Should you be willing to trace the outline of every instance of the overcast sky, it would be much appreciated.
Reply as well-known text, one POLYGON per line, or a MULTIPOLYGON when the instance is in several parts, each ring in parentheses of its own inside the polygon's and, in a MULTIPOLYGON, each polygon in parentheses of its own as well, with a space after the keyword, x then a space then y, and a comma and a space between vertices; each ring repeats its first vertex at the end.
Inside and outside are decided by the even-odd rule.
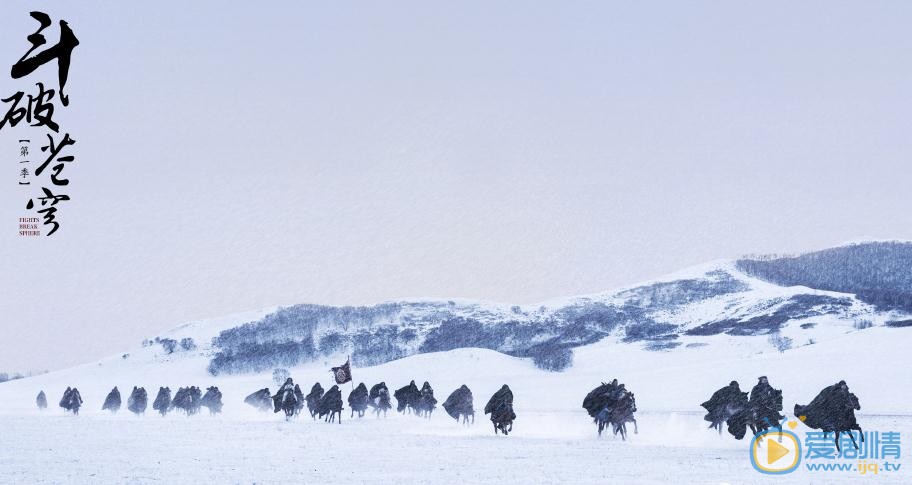
MULTIPOLYGON (((38 239, 17 237, 17 222, 31 193, 16 184, 19 135, 43 136, 41 129, 0 130, 0 158, 7 167, 0 188, 0 371, 55 369, 125 351, 181 322, 258 308, 302 302, 360 304, 409 297, 462 297, 516 303, 611 289, 714 259, 752 253, 804 251, 860 238, 912 238, 910 153, 912 104, 912 4, 905 2, 494 2, 421 2, 292 2, 269 9, 237 2, 63 2, 4 2, 0 10, 0 67, 12 65, 29 48, 25 37, 37 26, 27 13, 36 8, 69 22, 81 43, 74 52, 68 85, 71 104, 55 116, 76 141, 76 161, 65 168, 72 200, 60 206, 58 234, 38 239)), ((38 79, 56 87, 56 69, 47 65, 26 79, 13 80, 0 68, 0 96, 28 89, 38 79)))

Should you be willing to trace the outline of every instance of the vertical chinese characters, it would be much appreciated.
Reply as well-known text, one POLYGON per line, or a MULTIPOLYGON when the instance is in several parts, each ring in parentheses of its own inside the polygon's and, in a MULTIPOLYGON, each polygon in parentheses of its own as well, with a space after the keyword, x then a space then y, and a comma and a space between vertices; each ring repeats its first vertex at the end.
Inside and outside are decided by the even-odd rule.
POLYGON ((61 125, 54 120, 56 99, 66 108, 69 104, 69 96, 64 94, 73 50, 80 44, 73 31, 65 20, 59 20, 59 40, 52 46, 40 49, 48 43, 43 31, 53 24, 49 15, 36 11, 30 14, 39 24, 39 28, 25 39, 32 45, 20 59, 13 64, 10 72, 12 79, 21 79, 34 73, 41 66, 56 61, 57 73, 57 89, 47 88, 43 82, 37 81, 32 94, 20 91, 0 100, 7 105, 3 117, 0 121, 0 131, 7 127, 12 128, 25 121, 29 128, 46 130, 47 144, 42 146, 40 154, 30 152, 30 139, 19 139, 19 157, 16 173, 19 186, 30 189, 33 180, 40 188, 40 193, 31 189, 32 196, 25 205, 26 209, 40 214, 47 229, 46 236, 54 234, 61 227, 56 217, 58 203, 71 200, 69 195, 61 192, 71 181, 63 175, 65 168, 77 159, 72 150, 77 141, 65 130, 61 133, 61 125), (32 156, 38 157, 33 163, 32 156))

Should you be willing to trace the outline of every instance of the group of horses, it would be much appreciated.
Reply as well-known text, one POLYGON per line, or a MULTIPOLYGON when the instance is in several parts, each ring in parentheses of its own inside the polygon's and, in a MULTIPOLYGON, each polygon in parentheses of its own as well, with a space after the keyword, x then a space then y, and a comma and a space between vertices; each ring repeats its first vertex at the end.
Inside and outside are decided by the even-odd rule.
MULTIPOLYGON (((245 398, 246 403, 261 411, 267 411, 271 409, 276 413, 284 412, 287 421, 301 413, 305 406, 313 419, 321 418, 328 422, 341 422, 341 413, 343 406, 341 389, 335 384, 326 392, 319 383, 314 384, 309 394, 304 395, 299 385, 294 383, 290 376, 273 396, 267 387, 252 393, 245 398)), ((352 407, 352 416, 356 408, 352 407)), ((359 416, 364 415, 359 410, 359 416)), ((352 395, 348 400, 352 401, 352 395)), ((360 403, 357 408, 361 409, 360 403)))
MULTIPOLYGON (((766 377, 762 376, 749 394, 741 391, 737 381, 733 381, 727 386, 716 391, 709 400, 700 405, 708 411, 704 419, 710 422, 710 428, 717 429, 721 435, 723 423, 727 425, 729 433, 737 439, 743 439, 748 428, 757 437, 773 428, 782 433, 782 420, 786 417, 780 414, 783 408, 782 391, 771 386, 766 377)), ((844 380, 825 388, 807 405, 795 404, 793 415, 810 428, 822 430, 825 434, 833 433, 837 450, 840 450, 839 436, 843 433, 848 433, 856 449, 858 445, 852 431, 858 431, 862 442, 865 436, 853 412, 861 409, 857 396, 850 392, 844 380)))
POLYGON ((171 399, 171 390, 167 387, 161 387, 152 408, 164 415, 170 410, 175 409, 182 411, 188 416, 193 415, 198 413, 201 407, 205 407, 209 409, 211 415, 220 414, 223 406, 222 399, 222 394, 218 387, 214 386, 208 388, 204 395, 197 386, 180 387, 171 399))
MULTIPOLYGON (((336 384, 325 392, 319 382, 315 383, 308 394, 304 395, 300 387, 289 376, 274 395, 266 388, 260 389, 245 397, 246 403, 261 411, 284 412, 287 421, 302 413, 305 406, 313 419, 322 419, 327 422, 340 422, 343 405, 341 389, 336 384)), ((363 417, 371 408, 377 417, 386 417, 388 411, 392 408, 389 390, 385 382, 380 382, 369 389, 362 383, 352 389, 347 399, 351 411, 350 418, 363 417)), ((419 389, 413 379, 408 385, 396 390, 393 395, 397 401, 397 412, 430 418, 437 404, 432 386, 427 382, 419 389)), ((508 434, 516 417, 512 406, 513 398, 508 386, 504 385, 502 389, 493 395, 485 409, 486 414, 490 414, 496 433, 508 434)), ((449 395, 443 406, 448 415, 465 425, 474 423, 474 409, 472 392, 465 384, 449 395)))
MULTIPOLYGON (((83 403, 83 400, 80 393, 77 388, 73 388, 67 387, 59 403, 59 406, 69 412, 71 412, 77 416, 83 403)), ((46 396, 42 390, 35 399, 39 409, 45 409, 47 406, 46 396)))
POLYGON ((626 440, 627 434, 626 423, 632 422, 634 426, 634 433, 638 432, 637 424, 634 414, 636 410, 636 403, 634 394, 626 389, 624 384, 619 384, 616 378, 610 383, 603 383, 588 393, 583 402, 582 406, 593 419, 597 426, 599 437, 607 427, 611 426, 614 435, 621 434, 622 440, 626 440))
POLYGON ((412 380, 409 385, 403 387, 395 391, 394 396, 397 401, 397 411, 404 414, 413 413, 418 416, 425 417, 429 419, 436 408, 437 400, 434 396, 434 390, 426 380, 421 389, 418 388, 414 380, 412 380))
MULTIPOLYGON (((172 410, 181 410, 189 416, 196 414, 202 406, 208 408, 211 415, 220 413, 223 407, 222 394, 218 388, 214 386, 208 388, 204 395, 197 386, 180 387, 172 399, 170 388, 161 386, 151 407, 163 416, 172 410)), ((137 415, 145 414, 148 404, 148 394, 144 387, 134 386, 127 400, 127 409, 137 415)), ((61 408, 76 415, 83 403, 81 395, 76 388, 67 387, 59 404, 61 408)), ((119 390, 116 386, 107 394, 101 409, 116 414, 122 407, 122 398, 119 390)), ((42 410, 47 408, 47 398, 44 391, 40 391, 36 398, 37 407, 42 410)))
MULTIPOLYGON (((749 393, 741 391, 736 380, 718 390, 702 406, 708 411, 704 419, 721 434, 724 424, 735 438, 742 439, 749 428, 755 436, 776 427, 782 432, 782 390, 772 388, 764 375, 749 393)), ((273 396, 266 387, 246 396, 245 402, 263 411, 284 412, 288 420, 300 414, 306 406, 312 418, 341 423, 343 406, 342 392, 337 384, 325 392, 318 381, 306 396, 290 376, 273 396)), ((864 435, 853 412, 860 409, 858 398, 849 391, 844 380, 825 388, 806 406, 795 404, 794 413, 807 426, 834 434, 838 450, 840 433, 848 433, 854 445, 858 446, 852 431, 858 431, 863 442, 864 435)), ((627 436, 626 423, 632 423, 637 434, 635 395, 615 379, 609 383, 603 383, 588 393, 582 404, 597 425, 599 437, 609 427, 625 441, 627 436)), ((211 414, 219 414, 222 408, 222 394, 217 387, 209 387, 204 396, 198 386, 180 387, 172 399, 169 387, 161 387, 151 407, 163 416, 175 408, 189 415, 196 414, 201 407, 207 407, 211 414)), ((363 417, 370 408, 378 417, 385 416, 392 407, 389 390, 384 381, 369 388, 362 382, 350 392, 347 400, 351 409, 351 416, 363 417)), ((430 418, 438 402, 428 381, 419 389, 413 379, 409 384, 395 391, 398 412, 430 418)), ((485 414, 490 414, 495 433, 510 434, 516 415, 513 409, 513 393, 505 384, 489 400, 484 409, 485 414)), ((474 406, 472 392, 465 384, 450 394, 442 405, 448 415, 465 425, 474 424, 474 406)), ((134 387, 127 401, 127 409, 138 415, 146 412, 147 394, 143 387, 134 387)), ((78 414, 83 401, 78 389, 67 387, 59 403, 66 411, 78 414)), ((114 387, 105 399, 102 409, 116 413, 123 403, 118 388, 114 387)), ((42 390, 35 399, 40 410, 47 407, 47 396, 42 390)))

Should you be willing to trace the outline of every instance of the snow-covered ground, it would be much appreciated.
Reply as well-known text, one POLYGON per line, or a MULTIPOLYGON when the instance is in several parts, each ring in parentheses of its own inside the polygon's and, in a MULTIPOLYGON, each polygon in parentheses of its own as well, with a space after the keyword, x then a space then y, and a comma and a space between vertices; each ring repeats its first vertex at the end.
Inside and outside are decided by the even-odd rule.
MULTIPOLYGON (((860 425, 867 430, 900 431, 905 439, 912 435, 910 349, 912 330, 880 327, 848 333, 823 342, 786 351, 757 353, 762 337, 703 337, 720 340, 707 347, 681 348, 673 352, 652 352, 607 340, 575 350, 574 366, 563 373, 550 373, 536 369, 531 362, 478 348, 412 356, 374 367, 354 369, 355 381, 370 384, 383 380, 394 390, 412 379, 431 382, 440 401, 464 382, 474 391, 476 410, 505 382, 512 388, 518 417, 511 436, 496 436, 480 410, 474 426, 466 428, 449 419, 440 407, 431 420, 391 413, 388 419, 349 419, 346 409, 342 425, 315 422, 306 417, 288 423, 278 414, 257 412, 242 402, 245 395, 261 387, 276 389, 269 374, 212 377, 205 372, 205 354, 162 356, 157 346, 54 373, 0 385, 0 483, 294 483, 452 483, 828 483, 872 479, 855 473, 797 471, 782 477, 765 477, 750 466, 747 440, 739 441, 707 431, 699 405, 715 390, 736 378, 747 391, 761 374, 784 391, 785 411, 811 400, 821 388, 844 378, 861 400, 860 425), (114 417, 99 410, 106 394, 116 384, 125 399, 134 385, 144 386, 152 399, 160 386, 220 386, 226 406, 221 416, 159 416, 151 411, 139 418, 123 410, 114 417), (624 442, 612 437, 597 438, 595 428, 580 405, 586 393, 601 382, 616 377, 636 394, 640 432, 624 442), (56 405, 65 386, 78 386, 86 403, 78 417, 66 415, 56 405), (47 392, 50 408, 40 413, 33 401, 39 390, 47 392)), ((317 380, 330 387, 329 367, 345 360, 340 356, 290 370, 305 390, 317 380)), ((912 470, 879 474, 877 481, 910 483, 912 470)), ((352 387, 344 385, 343 398, 352 387)))
MULTIPOLYGON (((556 413, 520 412, 513 436, 495 436, 484 421, 467 430, 440 415, 431 420, 391 415, 386 421, 368 418, 339 425, 303 420, 287 423, 273 415, 250 418, 230 417, 134 416, 5 416, 0 419, 3 431, 0 435, 0 483, 512 483, 531 484, 546 483, 819 483, 879 481, 909 483, 909 473, 881 474, 875 479, 855 474, 813 474, 799 470, 783 477, 766 477, 751 469, 746 444, 705 430, 699 415, 640 413, 640 433, 626 442, 609 438, 597 439, 585 417, 576 412, 556 413)), ((910 431, 909 418, 864 416, 864 422, 871 428, 910 431)))

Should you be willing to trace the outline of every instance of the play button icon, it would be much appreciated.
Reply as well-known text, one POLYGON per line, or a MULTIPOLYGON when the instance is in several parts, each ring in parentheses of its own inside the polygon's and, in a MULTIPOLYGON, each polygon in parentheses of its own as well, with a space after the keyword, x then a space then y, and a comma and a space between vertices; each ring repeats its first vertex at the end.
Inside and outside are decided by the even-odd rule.
POLYGON ((773 464, 780 459, 784 457, 790 453, 789 449, 779 444, 774 440, 766 440, 767 450, 767 463, 773 464))
POLYGON ((788 431, 773 431, 756 435, 751 443, 751 462, 755 469, 766 474, 781 474, 788 473, 797 469, 801 458, 801 447, 799 438, 793 433, 788 431))

